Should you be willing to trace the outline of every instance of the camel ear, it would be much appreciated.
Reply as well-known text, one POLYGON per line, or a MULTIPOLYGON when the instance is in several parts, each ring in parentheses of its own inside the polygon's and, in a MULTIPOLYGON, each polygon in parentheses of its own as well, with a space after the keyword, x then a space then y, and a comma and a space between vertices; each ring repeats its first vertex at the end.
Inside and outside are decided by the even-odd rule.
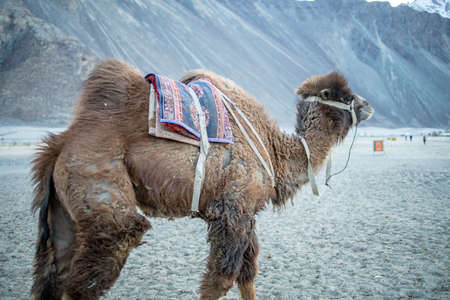
POLYGON ((296 92, 296 94, 300 96, 304 99, 308 97, 309 94, 308 93, 305 88, 304 90, 302 87, 302 86, 298 88, 297 88, 295 92, 296 92))
POLYGON ((331 90, 329 89, 324 89, 320 91, 320 95, 322 99, 327 100, 329 100, 331 97, 331 90))

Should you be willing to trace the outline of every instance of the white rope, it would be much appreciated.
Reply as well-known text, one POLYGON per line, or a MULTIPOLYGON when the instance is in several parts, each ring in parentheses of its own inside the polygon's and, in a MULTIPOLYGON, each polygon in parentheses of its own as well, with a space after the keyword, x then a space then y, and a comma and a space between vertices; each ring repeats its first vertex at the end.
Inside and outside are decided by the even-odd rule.
POLYGON ((149 120, 152 120, 155 116, 155 101, 156 103, 155 95, 155 91, 152 83, 150 83, 150 94, 149 114, 149 120))
POLYGON ((304 147, 307 157, 307 171, 308 175, 312 190, 314 195, 319 196, 319 193, 315 178, 314 174, 310 160, 310 151, 306 141, 305 138, 301 137, 300 138, 302 143, 304 147))
POLYGON ((275 187, 274 172, 273 165, 272 165, 270 157, 266 148, 259 135, 243 113, 234 102, 229 99, 223 92, 217 89, 222 96, 224 105, 231 114, 236 122, 236 123, 249 144, 252 149, 268 174, 271 180, 272 187, 275 187), (258 141, 261 145, 264 151, 268 158, 269 167, 261 155, 253 142, 242 125, 239 120, 236 116, 230 105, 231 103, 238 113, 246 123, 258 141))
MULTIPOLYGON (((272 182, 273 180, 274 175, 274 171, 273 166, 271 162, 270 156, 263 142, 253 126, 250 122, 246 117, 245 115, 233 101, 232 103, 236 110, 244 120, 249 127, 252 132, 255 136, 258 141, 262 147, 265 153, 268 158, 268 162, 270 167, 270 169, 272 176, 272 182)), ((274 186, 274 182, 273 182, 273 186, 274 186)))
POLYGON ((198 212, 199 206, 199 201, 202 188, 205 177, 205 172, 206 158, 208 153, 209 145, 207 133, 206 128, 206 123, 204 114, 201 105, 197 96, 193 90, 188 87, 188 89, 193 99, 198 115, 200 127, 200 152, 196 167, 194 182, 194 186, 191 207, 191 212, 198 212))

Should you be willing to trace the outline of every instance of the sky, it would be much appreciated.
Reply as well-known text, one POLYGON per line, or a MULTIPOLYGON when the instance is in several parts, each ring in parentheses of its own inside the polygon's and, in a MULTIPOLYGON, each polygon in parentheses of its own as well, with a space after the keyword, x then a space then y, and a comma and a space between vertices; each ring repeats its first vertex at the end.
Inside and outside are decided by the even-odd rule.
MULTIPOLYGON (((390 2, 391 6, 397 6, 403 3, 407 3, 409 1, 407 0, 367 0, 365 1, 371 2, 375 1, 390 2)), ((315 1, 313 0, 296 0, 299 1, 315 1)))
POLYGON ((409 1, 405 0, 387 0, 389 1, 385 0, 367 0, 368 2, 377 1, 390 2, 392 6, 397 6, 401 4, 402 3, 406 3, 409 1))

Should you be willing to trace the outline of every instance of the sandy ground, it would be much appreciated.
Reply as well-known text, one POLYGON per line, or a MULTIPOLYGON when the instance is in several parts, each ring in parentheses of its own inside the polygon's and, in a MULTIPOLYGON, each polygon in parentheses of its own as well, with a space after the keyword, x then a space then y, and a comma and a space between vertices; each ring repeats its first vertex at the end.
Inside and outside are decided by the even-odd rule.
MULTIPOLYGON (((295 200, 279 213, 269 208, 257 216, 257 229, 261 250, 258 261, 260 269, 256 282, 256 292, 259 299, 450 299, 450 138, 440 137, 429 138, 426 145, 416 136, 412 143, 401 138, 396 141, 385 141, 385 153, 374 155, 372 151, 372 137, 360 137, 356 142, 348 170, 331 180, 332 190, 322 185, 320 198, 312 197, 309 185, 304 187, 295 200)), ((144 237, 146 243, 132 252, 117 282, 103 299, 198 299, 198 288, 208 253, 205 224, 199 220, 186 218, 173 221, 162 219, 150 219, 153 227, 144 237)), ((4 146, 0 147, 0 252, 0 299, 30 299, 34 242, 36 238, 37 217, 33 217, 30 211, 32 192, 29 173, 32 147, 4 146)), ((350 138, 334 152, 334 171, 343 166, 350 138)), ((239 299, 239 292, 235 286, 224 299, 239 299)), ((323 184, 324 177, 322 173, 317 181, 323 184)))

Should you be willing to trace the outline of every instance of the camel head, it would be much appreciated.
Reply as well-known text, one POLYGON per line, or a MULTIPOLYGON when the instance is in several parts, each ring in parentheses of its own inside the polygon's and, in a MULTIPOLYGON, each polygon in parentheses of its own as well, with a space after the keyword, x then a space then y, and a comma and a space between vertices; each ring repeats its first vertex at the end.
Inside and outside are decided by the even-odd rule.
POLYGON ((318 120, 321 119, 330 130, 337 131, 341 139, 345 136, 349 128, 353 125, 351 112, 338 106, 347 107, 353 102, 357 123, 358 124, 362 121, 370 119, 374 112, 374 109, 369 104, 366 99, 352 92, 348 86, 345 77, 334 70, 328 74, 319 76, 314 76, 303 82, 296 92, 301 98, 297 105, 297 126, 296 130, 298 134, 303 134, 306 128, 312 125, 314 119, 318 120), (320 117, 325 115, 325 119, 320 117), (332 106, 333 104, 339 107, 332 106), (312 109, 312 106, 317 109, 312 109))

